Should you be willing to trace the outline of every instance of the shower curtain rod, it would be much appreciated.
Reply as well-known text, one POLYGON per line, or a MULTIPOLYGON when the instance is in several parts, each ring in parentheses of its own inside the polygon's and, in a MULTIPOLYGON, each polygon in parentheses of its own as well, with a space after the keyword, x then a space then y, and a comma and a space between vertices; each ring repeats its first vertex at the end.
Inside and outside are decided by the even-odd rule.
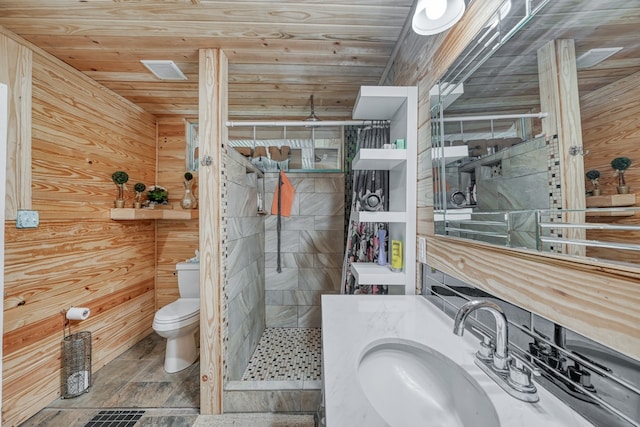
POLYGON ((347 120, 343 121, 226 121, 226 127, 246 126, 283 127, 311 127, 309 128, 324 126, 340 126, 353 125, 358 126, 370 124, 373 121, 381 122, 386 120, 347 120))
POLYGON ((510 119, 533 118, 545 118, 549 115, 545 111, 540 113, 515 114, 493 115, 467 116, 449 117, 444 117, 442 122, 455 122, 474 121, 493 120, 510 119))

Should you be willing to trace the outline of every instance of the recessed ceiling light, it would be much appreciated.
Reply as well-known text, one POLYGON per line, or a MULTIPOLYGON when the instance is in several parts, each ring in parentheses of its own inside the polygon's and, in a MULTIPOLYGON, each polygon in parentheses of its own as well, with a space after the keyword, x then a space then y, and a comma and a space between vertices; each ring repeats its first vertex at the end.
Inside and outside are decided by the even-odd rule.
POLYGON ((596 65, 618 52, 624 48, 621 47, 615 47, 611 48, 599 48, 591 49, 579 56, 576 61, 577 68, 588 68, 596 65))
POLYGON ((465 10, 465 4, 464 0, 418 0, 417 6, 412 19, 412 27, 414 32, 420 35, 431 35, 440 33, 448 29, 460 20, 465 10))
POLYGON ((142 64, 148 69, 157 77, 162 80, 187 80, 187 78, 184 74, 174 62, 170 60, 141 60, 142 64))

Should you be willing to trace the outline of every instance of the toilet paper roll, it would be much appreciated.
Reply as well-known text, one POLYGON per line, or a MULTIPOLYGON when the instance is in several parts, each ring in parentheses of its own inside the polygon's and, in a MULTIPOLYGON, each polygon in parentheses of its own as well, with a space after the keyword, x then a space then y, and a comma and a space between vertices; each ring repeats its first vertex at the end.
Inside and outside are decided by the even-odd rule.
POLYGON ((74 373, 68 377, 67 382, 67 390, 68 394, 72 395, 76 395, 81 393, 88 389, 89 385, 89 372, 85 370, 74 373))
POLYGON ((85 320, 89 317, 90 313, 90 309, 85 307, 71 307, 66 313, 66 318, 70 320, 85 320))

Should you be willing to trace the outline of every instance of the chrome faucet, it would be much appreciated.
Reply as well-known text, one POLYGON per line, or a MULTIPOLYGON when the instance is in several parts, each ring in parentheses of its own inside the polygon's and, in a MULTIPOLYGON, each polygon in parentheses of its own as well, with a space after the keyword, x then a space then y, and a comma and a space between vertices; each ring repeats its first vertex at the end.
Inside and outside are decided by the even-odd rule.
POLYGON ((495 351, 490 337, 482 333, 483 337, 481 348, 476 354, 475 363, 491 378, 508 393, 517 399, 529 402, 537 402, 539 399, 536 388, 531 381, 531 374, 540 375, 539 369, 526 359, 518 355, 509 353, 508 346, 508 323, 503 310, 496 303, 486 300, 474 300, 463 304, 455 315, 453 332, 457 335, 462 336, 465 328, 465 323, 469 315, 475 311, 480 309, 488 311, 494 316, 496 323, 496 336, 495 351))
POLYGON ((507 371, 509 358, 508 351, 508 326, 505 314, 499 305, 487 300, 475 300, 462 305, 456 315, 454 321, 454 334, 462 336, 464 332, 466 320, 470 314, 479 309, 487 310, 494 316, 496 323, 496 339, 495 352, 493 355, 493 368, 499 371, 507 371))

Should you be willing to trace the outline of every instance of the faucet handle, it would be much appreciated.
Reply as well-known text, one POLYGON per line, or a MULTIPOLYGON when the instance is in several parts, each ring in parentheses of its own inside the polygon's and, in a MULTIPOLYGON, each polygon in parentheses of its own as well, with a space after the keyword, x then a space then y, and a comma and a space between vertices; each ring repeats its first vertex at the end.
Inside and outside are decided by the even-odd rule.
POLYGON ((528 360, 519 354, 512 352, 510 353, 511 359, 509 363, 509 374, 508 381, 511 386, 519 391, 527 393, 536 393, 536 388, 531 381, 531 375, 537 376, 541 375, 540 369, 528 360))
POLYGON ((488 335, 478 328, 471 326, 472 331, 478 334, 482 337, 482 341, 480 343, 480 349, 476 353, 476 357, 482 360, 488 362, 492 362, 495 348, 492 337, 488 335))

